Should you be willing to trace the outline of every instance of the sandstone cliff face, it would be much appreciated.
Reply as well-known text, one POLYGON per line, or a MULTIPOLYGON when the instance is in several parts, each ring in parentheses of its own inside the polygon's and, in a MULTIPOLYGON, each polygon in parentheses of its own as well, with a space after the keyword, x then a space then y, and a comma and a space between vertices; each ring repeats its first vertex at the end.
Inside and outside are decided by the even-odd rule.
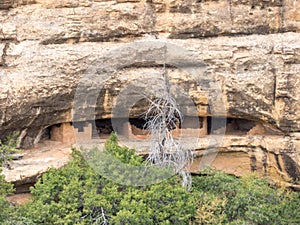
MULTIPOLYGON (((242 149, 247 159, 242 171, 250 171, 254 152, 260 152, 257 159, 261 165, 267 160, 270 166, 274 166, 278 174, 283 173, 284 180, 296 182, 300 165, 300 142, 299 138, 300 126, 300 88, 300 7, 300 2, 296 0, 252 1, 235 0, 231 1, 162 0, 118 0, 114 1, 96 0, 67 0, 61 1, 47 0, 0 0, 0 138, 4 138, 13 131, 20 131, 22 147, 30 147, 39 140, 41 132, 50 125, 73 121, 74 97, 78 86, 90 65, 100 59, 105 61, 113 49, 122 49, 123 45, 135 42, 159 42, 154 48, 144 44, 137 52, 142 56, 152 52, 163 53, 165 48, 162 42, 171 44, 185 49, 194 55, 190 58, 182 58, 182 60, 201 62, 205 64, 204 77, 213 76, 220 87, 220 93, 223 97, 226 115, 216 107, 213 114, 208 106, 215 103, 209 97, 204 95, 201 89, 209 80, 198 83, 189 78, 181 69, 167 65, 167 69, 175 85, 189 95, 197 107, 205 107, 198 116, 224 116, 257 121, 277 131, 278 146, 270 146, 260 139, 261 135, 254 135, 260 140, 251 145, 235 143, 234 137, 220 149, 224 154, 225 162, 227 153, 234 154, 242 149), (277 156, 282 158, 282 164, 276 164, 277 156)), ((113 103, 128 83, 144 74, 151 77, 161 71, 162 63, 154 60, 145 63, 137 62, 132 57, 132 63, 117 70, 115 75, 106 82, 98 100, 96 118, 112 118, 113 103)), ((148 83, 139 82, 132 85, 133 89, 151 89, 148 83)), ((189 115, 190 104, 179 97, 180 104, 189 115)), ((135 117, 144 110, 142 105, 132 112, 131 117, 135 117)), ((123 57, 131 57, 138 50, 127 49, 123 57)), ((238 175, 228 165, 224 170, 238 175)), ((114 67, 116 62, 112 61, 105 64, 114 67)), ((188 68, 194 68, 192 63, 188 68)))

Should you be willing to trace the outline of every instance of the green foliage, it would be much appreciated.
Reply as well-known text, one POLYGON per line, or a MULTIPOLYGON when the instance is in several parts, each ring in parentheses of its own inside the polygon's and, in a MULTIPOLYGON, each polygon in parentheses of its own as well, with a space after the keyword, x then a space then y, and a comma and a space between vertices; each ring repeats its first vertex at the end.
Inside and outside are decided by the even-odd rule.
POLYGON ((223 224, 227 221, 227 217, 225 213, 226 199, 227 198, 222 198, 211 193, 199 192, 198 192, 193 195, 198 198, 197 204, 197 208, 195 218, 195 224, 223 224))
POLYGON ((14 192, 13 185, 6 182, 3 175, 1 175, 2 171, 1 166, 7 166, 9 162, 10 158, 10 154, 11 154, 17 151, 16 147, 17 145, 17 139, 18 133, 14 133, 13 135, 8 136, 4 142, 3 143, 0 139, 0 209, 0 224, 9 224, 12 220, 15 215, 14 211, 15 211, 13 206, 9 203, 7 199, 6 200, 7 195, 11 194, 14 192))
POLYGON ((189 219, 193 216, 194 210, 193 200, 189 194, 177 183, 172 183, 172 179, 158 184, 142 188, 128 188, 125 194, 122 198, 119 205, 119 210, 115 215, 111 217, 111 224, 146 224, 154 225, 157 224, 188 224, 189 219))
POLYGON ((18 152, 17 147, 18 142, 17 139, 19 134, 18 132, 14 132, 14 133, 8 136, 4 142, 3 143, 0 139, 0 165, 4 165, 7 166, 9 161, 11 158, 11 154, 18 152))
POLYGON ((60 170, 51 169, 39 179, 34 188, 30 189, 33 196, 33 201, 22 207, 21 210, 25 217, 31 217, 34 222, 38 224, 91 224, 97 218, 93 215, 100 210, 105 205, 105 201, 102 201, 102 196, 97 193, 97 187, 102 184, 99 181, 98 176, 86 163, 77 150, 73 149, 73 156, 74 160, 68 163, 66 167, 60 170))
POLYGON ((116 133, 113 132, 110 136, 110 138, 105 142, 105 146, 104 150, 105 152, 110 154, 122 162, 128 164, 136 166, 140 166, 143 164, 143 160, 142 157, 137 155, 134 149, 129 149, 126 147, 122 147, 118 145, 118 141, 116 133))
POLYGON ((197 204, 197 212, 195 224, 251 224, 255 225, 258 224, 263 225, 276 224, 280 225, 289 224, 293 224, 295 225, 300 223, 300 213, 299 209, 300 201, 300 197, 299 193, 291 192, 284 190, 274 188, 269 185, 266 179, 260 178, 254 174, 250 174, 239 179, 221 172, 210 170, 204 170, 200 176, 195 177, 193 185, 194 189, 194 195, 198 194, 204 196, 197 204))
MULTIPOLYGON (((218 225, 222 224, 231 225, 267 225, 271 224, 280 225, 293 225, 300 224, 300 193, 271 187, 266 180, 258 177, 254 174, 242 178, 238 178, 210 169, 206 169, 193 178, 192 192, 188 192, 180 185, 181 179, 177 175, 158 183, 146 186, 140 186, 122 185, 107 179, 90 166, 90 161, 95 157, 102 156, 97 149, 90 151, 85 157, 92 157, 87 162, 80 152, 73 148, 73 160, 60 170, 51 169, 41 177, 31 190, 33 197, 30 202, 20 207, 13 207, 6 201, 5 196, 13 191, 12 186, 4 182, 3 177, 0 176, 0 224, 41 224, 86 225, 91 224, 140 225, 199 224, 218 225)), ((107 156, 113 156, 117 162, 129 166, 141 167, 145 165, 141 157, 136 155, 134 150, 118 146, 116 134, 112 134, 110 138, 106 143, 104 152, 107 156)), ((112 169, 116 169, 116 165, 112 163, 112 157, 110 157, 102 159, 106 163, 98 165, 112 169)), ((125 171, 119 172, 124 176, 130 176, 125 171)))
MULTIPOLYGON (((175 177, 163 182, 154 185, 141 187, 126 186, 110 181, 96 173, 83 158, 77 150, 73 149, 73 160, 65 167, 59 170, 51 169, 41 178, 31 190, 33 197, 31 202, 21 207, 20 211, 23 217, 29 217, 37 224, 109 224, 104 220, 108 220, 110 224, 187 224, 195 209, 192 198, 179 184, 179 180, 175 177)), ((114 133, 106 144, 105 151, 113 154, 124 163, 134 165, 138 165, 143 163, 140 156, 135 155, 134 151, 126 148, 117 146, 114 133)))
MULTIPOLYGON (((12 207, 6 198, 7 195, 13 193, 13 186, 5 181, 3 176, 1 174, 0 177, 0 210, 1 208, 0 215, 0 224, 2 224, 9 219, 11 214, 13 211, 12 207)), ((1 173, 1 167, 0 169, 0 175, 1 173)))
POLYGON ((91 166, 100 174, 104 177, 108 179, 112 180, 118 183, 126 185, 138 186, 142 186, 146 184, 152 184, 166 179, 175 175, 171 168, 168 169, 146 164, 141 157, 136 154, 134 149, 129 149, 126 147, 122 147, 118 145, 116 133, 112 133, 109 139, 105 144, 104 151, 100 151, 98 148, 94 148, 88 151, 82 148, 82 151, 91 166))

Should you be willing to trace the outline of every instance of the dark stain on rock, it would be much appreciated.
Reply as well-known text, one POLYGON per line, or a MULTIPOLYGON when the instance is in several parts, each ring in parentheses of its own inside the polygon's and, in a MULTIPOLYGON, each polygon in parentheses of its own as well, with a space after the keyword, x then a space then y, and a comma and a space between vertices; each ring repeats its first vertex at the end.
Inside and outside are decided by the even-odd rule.
POLYGON ((251 171, 253 172, 257 170, 257 168, 256 164, 257 160, 255 156, 256 155, 251 155, 250 158, 250 163, 251 171))
POLYGON ((282 168, 279 161, 279 157, 276 153, 274 156, 275 156, 276 164, 277 164, 277 168, 282 172, 282 168))
POLYGON ((0 66, 7 67, 6 61, 7 51, 9 47, 9 43, 5 43, 5 46, 4 46, 2 55, 0 59, 0 66))
POLYGON ((300 173, 296 163, 295 162, 288 154, 284 153, 281 154, 285 169, 287 173, 292 179, 293 183, 294 182, 298 181, 300 177, 300 173))
POLYGON ((13 7, 13 5, 14 1, 12 0, 0 0, 0 9, 8 9, 12 7, 13 7))
POLYGON ((268 166, 267 159, 267 155, 265 155, 262 160, 264 173, 267 174, 268 172, 268 168, 267 170, 268 166))

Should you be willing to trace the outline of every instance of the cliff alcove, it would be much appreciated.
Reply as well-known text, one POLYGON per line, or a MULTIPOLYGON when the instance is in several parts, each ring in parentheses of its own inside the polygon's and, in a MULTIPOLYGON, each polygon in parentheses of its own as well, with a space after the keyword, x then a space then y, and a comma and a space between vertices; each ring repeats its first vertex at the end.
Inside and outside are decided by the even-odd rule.
POLYGON ((0 0, 0 140, 17 130, 20 134, 20 142, 25 154, 24 159, 12 163, 14 170, 3 170, 8 181, 25 184, 33 181, 27 177, 36 179, 49 164, 43 163, 46 167, 33 174, 29 167, 23 167, 26 163, 37 164, 34 159, 43 161, 41 152, 46 152, 51 165, 62 166, 68 161, 70 146, 76 142, 76 134, 81 133, 83 140, 104 140, 112 130, 136 141, 148 140, 149 131, 143 129, 145 122, 139 116, 146 108, 141 101, 127 115, 115 116, 113 111, 116 101, 120 110, 127 107, 132 99, 138 98, 136 92, 155 89, 159 82, 155 77, 160 74, 164 63, 173 85, 177 87, 175 94, 185 114, 185 122, 172 132, 176 135, 198 136, 202 144, 195 143, 195 153, 200 159, 211 136, 224 134, 224 138, 217 150, 219 154, 211 166, 239 176, 254 171, 290 186, 298 185, 300 162, 300 110, 299 106, 300 90, 300 2, 295 0, 275 1, 233 1, 221 0, 217 1, 177 0, 173 1, 147 0, 123 1, 90 0, 44 1, 0 0), (95 78, 86 83, 91 96, 98 94, 96 107, 87 100, 83 105, 81 118, 74 118, 74 103, 82 83, 90 71, 106 76, 95 78), (208 106, 213 106, 218 95, 223 97, 225 110, 212 113, 208 106), (186 72, 198 71, 199 62, 203 63, 205 70, 197 81, 186 72), (165 50, 166 43, 170 44, 168 64, 162 61, 165 50), (214 92, 209 96, 202 92, 212 87, 215 82, 218 87, 218 93, 214 92), (93 118, 84 118, 85 112, 93 108, 96 112, 93 118), (184 48, 189 54, 177 58, 172 56, 184 48), (104 80, 105 84, 100 87, 92 85, 104 80), (20 174, 21 169, 30 171, 25 175, 20 174), (190 102, 180 95, 182 90, 190 102), (197 113, 190 113, 194 107, 197 113), (91 69, 91 64, 99 67, 91 69), (115 75, 108 77, 109 71, 115 75))

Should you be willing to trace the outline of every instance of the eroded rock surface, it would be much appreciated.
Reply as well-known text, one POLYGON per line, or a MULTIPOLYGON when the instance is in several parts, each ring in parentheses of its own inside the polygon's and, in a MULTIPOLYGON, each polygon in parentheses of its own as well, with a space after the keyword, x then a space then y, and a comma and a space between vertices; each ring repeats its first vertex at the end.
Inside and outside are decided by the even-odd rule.
MULTIPOLYGON (((92 108, 96 109, 94 119, 113 118, 112 110, 118 102, 118 109, 126 108, 130 101, 126 97, 135 98, 141 91, 154 89, 161 84, 159 79, 150 79, 160 74, 164 63, 175 89, 174 94, 186 115, 193 114, 191 107, 196 107, 199 116, 223 116, 257 121, 276 130, 281 150, 275 150, 269 144, 263 147, 259 144, 253 146, 242 136, 241 150, 232 150, 231 144, 225 144, 222 161, 228 160, 227 166, 232 158, 240 159, 242 171, 251 171, 253 161, 261 161, 250 154, 257 152, 262 155, 273 152, 269 159, 271 167, 288 175, 290 182, 296 182, 299 169, 300 93, 300 13, 300 2, 292 0, 280 1, 223 1, 174 0, 170 1, 152 0, 119 0, 115 1, 83 0, 48 1, 44 0, 0 0, 0 138, 4 139, 7 135, 19 130, 22 147, 29 148, 38 143, 45 129, 50 126, 73 121, 74 99, 84 76, 89 73, 90 65, 97 65, 97 74, 107 74, 104 87, 87 88, 87 93, 100 95, 95 108, 87 101, 81 108, 83 116, 75 118, 80 121, 85 119, 84 114, 92 108), (197 65, 204 65, 204 71, 197 75, 200 80, 193 79, 185 72, 194 70, 197 65), (183 49, 192 54, 180 56, 180 51, 175 48, 168 48, 167 60, 163 61, 162 55, 166 53, 167 44, 183 49), (214 101, 220 94, 226 107, 221 110, 214 101), (209 95, 203 90, 212 87, 215 82, 219 90, 209 95), (184 98, 181 92, 190 98, 193 104, 184 98), (122 94, 125 89, 131 88, 127 95, 122 94), (242 165, 243 159, 251 162, 242 165), (114 72, 112 76, 107 72, 114 72)), ((130 111, 130 117, 135 118, 145 110, 146 105, 138 105, 130 111)), ((257 127, 251 131, 258 136, 269 135, 257 127)), ((100 80, 91 79, 85 84, 93 84, 100 80)))
POLYGON ((66 165, 71 158, 71 150, 70 145, 66 144, 62 144, 58 142, 48 141, 38 145, 33 149, 29 151, 25 151, 21 154, 23 155, 22 159, 16 160, 11 161, 9 168, 4 167, 2 173, 7 181, 13 183, 16 187, 17 193, 25 193, 29 191, 29 187, 33 185, 42 174, 46 172, 50 168, 54 168, 58 169, 66 165))

